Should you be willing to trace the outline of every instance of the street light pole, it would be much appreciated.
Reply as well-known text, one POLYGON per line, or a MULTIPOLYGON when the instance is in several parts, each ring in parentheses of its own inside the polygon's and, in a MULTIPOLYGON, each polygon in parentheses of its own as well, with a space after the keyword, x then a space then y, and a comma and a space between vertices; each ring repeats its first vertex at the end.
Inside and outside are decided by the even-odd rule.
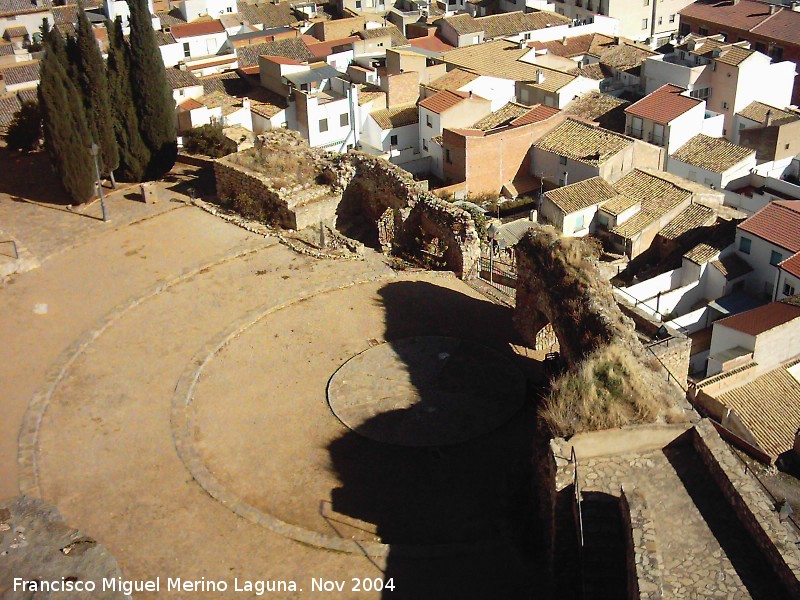
POLYGON ((497 234, 499 229, 495 223, 491 223, 487 231, 489 239, 490 245, 490 270, 489 277, 490 284, 493 284, 493 265, 494 243, 497 234))
POLYGON ((91 143, 90 152, 94 161, 95 170, 97 181, 97 185, 101 201, 102 217, 103 223, 108 221, 104 199, 104 195, 100 175, 98 161, 99 146, 95 143, 91 143))

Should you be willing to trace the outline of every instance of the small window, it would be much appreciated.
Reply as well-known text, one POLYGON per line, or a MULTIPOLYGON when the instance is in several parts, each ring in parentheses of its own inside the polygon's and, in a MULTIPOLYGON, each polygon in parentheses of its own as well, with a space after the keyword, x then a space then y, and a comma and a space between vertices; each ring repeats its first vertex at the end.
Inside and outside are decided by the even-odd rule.
POLYGON ((567 157, 565 156, 561 156, 560 159, 560 164, 563 165, 567 165, 567 157))
POLYGON ((783 259, 782 254, 778 252, 774 251, 772 251, 770 257, 770 265, 775 266, 777 266, 783 259))
POLYGON ((397 146, 398 144, 398 136, 396 135, 392 135, 390 138, 390 144, 393 146, 397 146))
POLYGON ((428 143, 427 139, 423 138, 423 143, 422 143, 424 151, 428 151, 428 143))
POLYGON ((449 149, 445 149, 445 157, 446 161, 448 164, 452 164, 452 161, 450 149, 448 148, 449 149))
POLYGON ((729 106, 727 102, 722 102, 722 105, 721 105, 723 109, 728 109, 728 105, 729 106))
POLYGON ((663 21, 663 17, 661 16, 659 16, 657 21, 658 25, 662 25, 663 21))
POLYGON ((643 0, 643 6, 648 6, 650 5, 650 1, 648 0, 643 0))
POLYGON ((671 14, 670 16, 669 14, 669 23, 674 23, 675 21, 675 14, 671 14))
POLYGON ((432 124, 431 120, 430 115, 426 115, 426 123, 427 127, 432 128, 432 124))
POLYGON ((793 296, 795 293, 795 288, 785 281, 784 283, 782 292, 784 296, 793 296))
POLYGON ((585 228, 585 214, 581 214, 576 217, 574 231, 576 232, 581 230, 585 228))
POLYGON ((357 10, 362 8, 362 1, 360 0, 356 0, 355 5, 357 10))
POLYGON ((649 22, 647 18, 643 19, 642 20, 642 29, 645 30, 648 28, 648 22, 649 22))
POLYGON ((328 130, 328 123, 327 119, 321 119, 319 122, 319 130, 322 134, 322 132, 327 132, 328 130))
POLYGON ((785 143, 785 150, 789 150, 790 146, 791 145, 787 143, 786 145, 785 143))
POLYGON ((233 12, 233 8, 231 7, 227 7, 226 10, 228 13, 232 13, 233 12))
POLYGON ((341 127, 345 127, 349 126, 349 115, 346 113, 344 113, 340 115, 340 125, 341 127))
POLYGON ((707 36, 709 32, 707 28, 701 27, 699 28, 698 29, 698 34, 701 36, 707 36))
POLYGON ((739 251, 746 254, 750 254, 751 248, 751 239, 742 237, 739 244, 739 251))

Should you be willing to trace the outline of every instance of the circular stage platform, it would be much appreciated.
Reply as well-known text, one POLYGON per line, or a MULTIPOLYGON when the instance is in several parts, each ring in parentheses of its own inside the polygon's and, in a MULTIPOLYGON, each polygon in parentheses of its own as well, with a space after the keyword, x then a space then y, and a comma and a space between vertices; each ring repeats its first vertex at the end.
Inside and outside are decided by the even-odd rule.
POLYGON ((425 336, 402 339, 377 345, 351 358, 338 369, 330 379, 327 390, 328 402, 334 414, 351 430, 374 441, 405 446, 421 447, 450 445, 464 442, 490 432, 504 423, 521 407, 525 396, 525 377, 512 363, 512 358, 475 342, 451 337, 425 336))

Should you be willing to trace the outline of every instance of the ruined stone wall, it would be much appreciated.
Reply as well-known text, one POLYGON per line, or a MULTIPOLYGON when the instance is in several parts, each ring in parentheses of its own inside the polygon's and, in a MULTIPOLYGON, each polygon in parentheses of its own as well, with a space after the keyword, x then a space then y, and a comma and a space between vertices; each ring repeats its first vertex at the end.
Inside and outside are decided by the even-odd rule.
POLYGON ((757 481, 743 470, 742 464, 725 444, 709 421, 705 419, 693 428, 692 444, 703 461, 715 483, 733 509, 739 520, 769 563, 790 597, 800 597, 800 551, 794 543, 798 541, 780 521, 770 499, 765 494, 757 481))
POLYGON ((287 202, 279 191, 272 187, 269 178, 223 158, 215 161, 214 170, 218 197, 225 201, 233 201, 238 195, 246 195, 254 201, 270 209, 271 223, 290 229, 296 229, 296 221, 294 213, 290 210, 287 202))
POLYGON ((592 259, 588 247, 578 239, 561 238, 552 227, 537 227, 515 247, 518 267, 516 296, 515 325, 529 345, 535 347, 537 334, 549 322, 560 344, 560 351, 570 365, 574 365, 597 349, 614 341, 619 341, 627 347, 643 349, 635 335, 632 322, 621 314, 613 295, 611 285, 600 276, 596 261, 592 259))
POLYGON ((401 243, 410 244, 412 239, 421 231, 426 237, 435 237, 440 239, 446 247, 444 254, 447 269, 452 271, 462 278, 467 276, 477 264, 480 258, 480 241, 471 215, 466 211, 431 194, 424 194, 411 210, 408 217, 403 224, 400 236, 401 243))
POLYGON ((688 337, 681 335, 677 335, 649 345, 648 347, 652 353, 656 356, 675 379, 680 382, 683 387, 687 386, 689 366, 691 351, 691 341, 688 337))

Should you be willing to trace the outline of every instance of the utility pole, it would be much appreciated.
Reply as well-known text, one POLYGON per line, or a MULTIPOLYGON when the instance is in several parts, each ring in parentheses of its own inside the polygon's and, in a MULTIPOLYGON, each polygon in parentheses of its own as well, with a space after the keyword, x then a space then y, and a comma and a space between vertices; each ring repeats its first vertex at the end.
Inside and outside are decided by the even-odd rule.
POLYGON ((100 176, 98 161, 99 146, 94 141, 90 147, 90 152, 93 157, 97 182, 97 186, 101 202, 102 216, 103 223, 108 221, 104 199, 104 195, 102 187, 102 182, 100 176))

